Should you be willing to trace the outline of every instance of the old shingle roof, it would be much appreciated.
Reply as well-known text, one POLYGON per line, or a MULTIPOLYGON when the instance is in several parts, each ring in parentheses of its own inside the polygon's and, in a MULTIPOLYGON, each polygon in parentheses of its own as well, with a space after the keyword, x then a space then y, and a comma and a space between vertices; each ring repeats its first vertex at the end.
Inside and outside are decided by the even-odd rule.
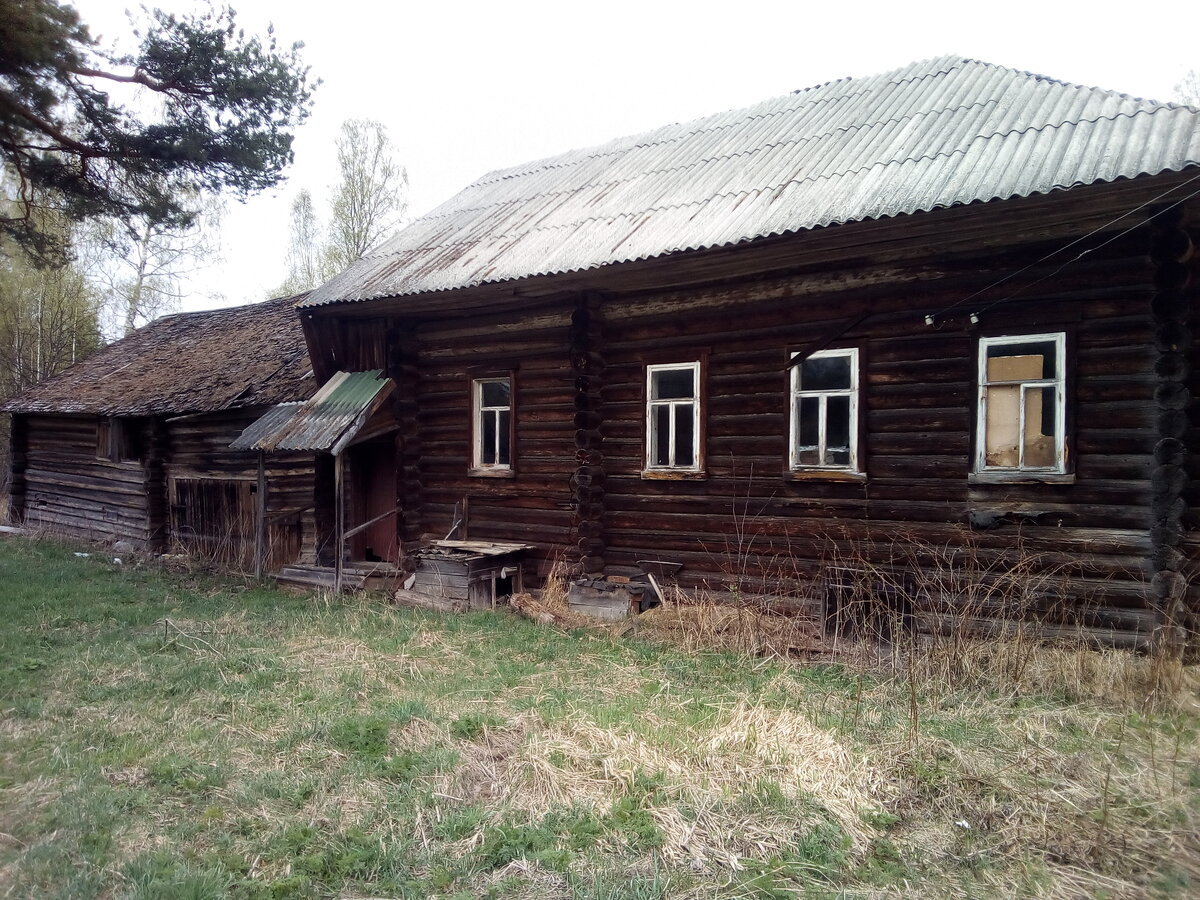
POLYGON ((128 416, 206 412, 308 399, 316 388, 300 323, 294 308, 298 296, 224 309, 166 316, 105 347, 61 373, 8 400, 0 409, 9 412, 75 413, 128 416))
POLYGON ((576 271, 789 232, 1001 198, 1020 197, 1099 182, 1179 170, 1200 163, 1200 111, 1067 83, 986 63, 948 56, 872 77, 843 79, 736 110, 489 173, 312 293, 302 306, 447 290, 538 275, 576 271))

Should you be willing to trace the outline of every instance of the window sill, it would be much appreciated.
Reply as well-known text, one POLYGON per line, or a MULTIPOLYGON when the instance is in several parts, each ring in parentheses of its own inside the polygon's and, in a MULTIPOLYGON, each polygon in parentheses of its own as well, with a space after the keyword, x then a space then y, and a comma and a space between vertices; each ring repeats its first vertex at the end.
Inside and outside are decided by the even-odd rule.
POLYGON ((848 470, 812 468, 810 469, 793 469, 785 471, 783 475, 784 480, 797 482, 816 481, 858 483, 863 483, 868 480, 866 472, 859 472, 848 470))
POLYGON ((515 470, 511 468, 473 468, 468 470, 468 476, 473 477, 503 479, 511 479, 515 478, 516 474, 515 470))
POLYGON ((997 471, 975 472, 968 474, 968 484, 1073 484, 1076 480, 1075 473, 1058 473, 1014 470, 1012 471, 997 471))
POLYGON ((691 481, 707 480, 707 472, 695 470, 647 469, 641 472, 641 479, 648 480, 691 481))

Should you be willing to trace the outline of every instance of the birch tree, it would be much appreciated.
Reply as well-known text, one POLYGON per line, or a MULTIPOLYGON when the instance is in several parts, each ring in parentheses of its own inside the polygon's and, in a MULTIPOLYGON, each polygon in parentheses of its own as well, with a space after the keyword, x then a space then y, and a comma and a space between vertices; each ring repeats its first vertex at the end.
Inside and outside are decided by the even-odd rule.
POLYGON ((394 149, 384 125, 376 120, 351 119, 343 123, 336 145, 340 179, 333 194, 327 250, 332 268, 337 272, 358 259, 392 233, 407 211, 407 171, 393 158, 394 149))
POLYGON ((201 196, 193 192, 190 197, 179 201, 181 207, 188 209, 191 221, 189 226, 142 216, 125 223, 111 222, 96 224, 91 232, 107 250, 105 263, 99 268, 98 278, 106 294, 106 309, 110 333, 126 336, 158 316, 174 311, 185 294, 189 278, 199 271, 220 261, 219 227, 224 207, 218 198, 201 196))
POLYGON ((340 179, 332 191, 327 225, 323 225, 317 214, 311 191, 301 188, 291 206, 287 279, 273 292, 273 296, 292 294, 308 290, 327 280, 392 235, 402 222, 407 211, 408 176, 404 167, 395 159, 394 147, 383 124, 373 120, 351 119, 343 123, 336 145, 340 179))

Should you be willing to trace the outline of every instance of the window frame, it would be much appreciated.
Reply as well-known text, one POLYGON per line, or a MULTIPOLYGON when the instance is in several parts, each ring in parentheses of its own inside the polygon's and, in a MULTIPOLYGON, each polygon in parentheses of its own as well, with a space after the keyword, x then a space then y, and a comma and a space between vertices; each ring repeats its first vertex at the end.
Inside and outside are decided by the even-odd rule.
POLYGON ((98 416, 96 422, 96 459, 115 463, 132 462, 140 462, 143 456, 138 428, 138 420, 115 416, 98 416))
POLYGON ((1030 479, 1052 481, 1072 480, 1073 476, 1069 469, 1067 397, 1068 382, 1066 361, 1067 331, 1025 334, 1009 334, 979 337, 977 350, 975 446, 972 463, 972 478, 977 481, 996 480, 1030 479), (1015 385, 1021 388, 1018 418, 1018 466, 987 465, 987 446, 988 388, 998 385, 1015 385), (1025 466, 1019 463, 1025 452, 1025 391, 1029 388, 1054 387, 1056 445, 1054 466, 1025 466), (987 376, 988 350, 993 347, 1036 343, 1054 343, 1055 351, 1055 374, 1054 378, 1018 379, 989 381, 987 376))
MULTIPOLYGON (((706 397, 704 391, 704 361, 702 357, 683 362, 646 364, 644 382, 644 427, 643 478, 692 478, 703 477, 705 472, 704 445, 704 409, 706 397), (682 405, 689 403, 693 406, 692 422, 693 428, 692 455, 693 463, 689 466, 655 464, 653 460, 655 427, 654 414, 657 407, 682 405), (693 378, 693 398, 653 400, 653 379, 655 373, 660 372, 690 370, 693 378)), ((675 430, 675 415, 669 418, 671 433, 675 430)), ((675 456, 675 441, 671 439, 671 458, 675 456)))
MULTIPOLYGON (((471 437, 470 476, 510 478, 516 475, 516 383, 515 372, 511 371, 472 374, 470 380, 471 437), (508 462, 484 464, 482 443, 483 437, 482 416, 484 412, 508 410, 508 462), (482 406, 483 384, 506 382, 509 388, 509 401, 507 407, 482 406)), ((499 430, 497 426, 497 457, 499 454, 499 430)))
POLYGON ((789 352, 788 409, 788 444, 787 453, 788 471, 795 475, 813 474, 834 476, 841 475, 861 476, 864 472, 861 449, 861 422, 859 413, 861 384, 861 355, 859 347, 840 347, 825 349, 806 355, 803 361, 797 361, 800 351, 789 352), (849 459, 848 464, 800 463, 798 446, 800 425, 799 400, 803 397, 820 397, 818 429, 818 456, 824 458, 827 445, 827 398, 831 396, 847 396, 849 400, 849 459), (851 386, 846 389, 818 390, 805 390, 800 386, 801 370, 804 360, 848 356, 851 361, 851 386))

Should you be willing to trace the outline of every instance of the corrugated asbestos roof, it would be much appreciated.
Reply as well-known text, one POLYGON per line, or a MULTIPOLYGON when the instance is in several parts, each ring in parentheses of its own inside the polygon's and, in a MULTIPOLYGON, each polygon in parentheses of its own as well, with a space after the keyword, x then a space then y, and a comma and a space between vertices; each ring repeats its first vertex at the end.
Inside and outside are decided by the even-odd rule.
POLYGON ((230 446, 236 450, 339 451, 367 421, 372 413, 394 388, 394 381, 382 377, 382 370, 354 373, 338 372, 307 402, 279 404, 248 427, 230 446))
POLYGON ((1002 198, 1021 197, 1093 183, 1177 170, 1200 163, 1200 112, 1188 107, 1143 100, 958 57, 943 57, 872 77, 843 79, 736 110, 489 173, 311 293, 301 307, 453 289, 544 274, 569 272, 818 227, 1002 198))
POLYGON ((77 413, 116 416, 176 415, 264 405, 309 398, 316 389, 302 328, 294 308, 298 295, 238 307, 166 316, 105 347, 56 376, 34 386, 4 403, 0 410, 21 413, 77 413))

